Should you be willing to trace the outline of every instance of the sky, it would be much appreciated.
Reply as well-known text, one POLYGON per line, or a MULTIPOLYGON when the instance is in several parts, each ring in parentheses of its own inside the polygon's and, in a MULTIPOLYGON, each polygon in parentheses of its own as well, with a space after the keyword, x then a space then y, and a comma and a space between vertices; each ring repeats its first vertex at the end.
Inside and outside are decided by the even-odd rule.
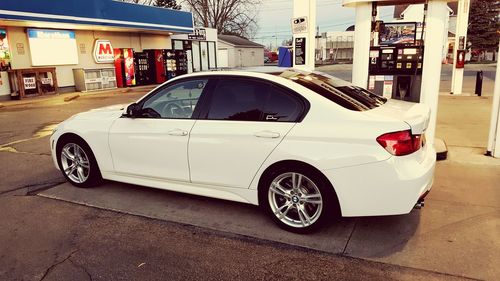
MULTIPOLYGON (((293 0, 261 0, 263 1, 259 11, 258 22, 259 28, 257 33, 252 40, 257 43, 267 46, 272 43, 274 47, 277 41, 279 46, 283 40, 291 39, 292 35, 291 30, 291 20, 293 12, 293 0)), ((342 31, 354 24, 355 18, 355 8, 342 8, 342 0, 317 0, 317 21, 316 25, 320 27, 320 33, 330 31, 342 31)), ((385 21, 391 21, 393 14, 393 6, 379 8, 379 18, 385 21)))

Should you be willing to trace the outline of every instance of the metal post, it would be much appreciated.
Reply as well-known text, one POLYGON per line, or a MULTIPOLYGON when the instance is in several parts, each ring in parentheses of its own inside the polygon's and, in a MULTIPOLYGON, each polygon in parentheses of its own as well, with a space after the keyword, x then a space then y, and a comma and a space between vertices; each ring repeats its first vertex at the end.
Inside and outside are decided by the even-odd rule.
MULTIPOLYGON (((487 155, 492 155, 493 157, 500 158, 500 59, 497 58, 497 64, 495 82, 492 108, 490 125, 489 136, 487 151, 487 155)), ((499 55, 500 53, 500 43, 499 45, 499 55)))
POLYGON ((467 38, 468 20, 469 14, 470 0, 459 0, 458 2, 456 26, 455 43, 453 51, 453 56, 454 56, 452 73, 451 88, 451 94, 460 95, 462 93, 464 70, 463 68, 456 68, 457 58, 457 51, 461 49, 466 49, 467 42, 467 38))
POLYGON ((477 96, 481 96, 482 95, 482 91, 483 75, 483 71, 481 70, 482 71, 478 71, 476 77, 475 93, 477 96))
POLYGON ((292 43, 294 51, 293 60, 293 67, 299 69, 312 71, 315 67, 315 63, 316 19, 316 0, 293 0, 293 18, 297 18, 301 17, 306 19, 307 25, 307 29, 298 33, 293 33, 293 41, 292 43), (305 64, 297 64, 296 61, 297 55, 298 53, 296 49, 296 39, 305 38, 305 64))
POLYGON ((370 2, 359 2, 355 4, 356 13, 355 22, 355 32, 354 36, 355 40, 353 59, 352 82, 354 85, 365 88, 367 87, 368 78, 369 58, 371 31, 372 5, 370 2))
POLYGON ((427 139, 430 144, 434 144, 435 133, 437 117, 438 102, 442 63, 441 62, 441 52, 443 45, 443 38, 445 35, 445 23, 448 11, 447 2, 446 0, 430 0, 428 6, 427 19, 425 35, 425 42, 423 67, 421 93, 421 102, 429 105, 431 109, 431 115, 429 125, 426 132, 427 139))

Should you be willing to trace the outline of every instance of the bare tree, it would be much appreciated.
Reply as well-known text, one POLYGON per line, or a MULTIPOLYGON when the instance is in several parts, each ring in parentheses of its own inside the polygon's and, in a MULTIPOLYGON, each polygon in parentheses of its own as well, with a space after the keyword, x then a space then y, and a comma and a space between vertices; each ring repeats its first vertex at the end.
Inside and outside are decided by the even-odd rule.
POLYGON ((173 9, 180 10, 181 6, 176 3, 176 0, 122 0, 120 1, 131 3, 146 5, 173 9))
POLYGON ((262 2, 261 0, 185 0, 180 2, 182 6, 190 10, 193 14, 196 25, 200 25, 217 29, 219 33, 230 34, 241 36, 247 38, 253 37, 256 33, 258 28, 257 23, 258 8, 262 2))

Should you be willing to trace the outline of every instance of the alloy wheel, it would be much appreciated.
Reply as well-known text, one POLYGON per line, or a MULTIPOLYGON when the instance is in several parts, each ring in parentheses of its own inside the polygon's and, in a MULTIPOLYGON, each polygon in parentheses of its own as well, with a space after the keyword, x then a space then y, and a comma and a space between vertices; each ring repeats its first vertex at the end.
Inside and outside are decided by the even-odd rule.
POLYGON ((62 148, 60 158, 61 162, 63 171, 70 180, 76 183, 84 183, 88 179, 90 171, 90 162, 88 157, 84 150, 78 144, 72 143, 68 143, 62 148))
POLYGON ((269 204, 274 215, 283 223, 289 226, 297 228, 304 228, 313 225, 319 218, 323 209, 323 199, 320 190, 312 180, 300 173, 293 172, 289 172, 277 176, 271 183, 268 193, 269 204))

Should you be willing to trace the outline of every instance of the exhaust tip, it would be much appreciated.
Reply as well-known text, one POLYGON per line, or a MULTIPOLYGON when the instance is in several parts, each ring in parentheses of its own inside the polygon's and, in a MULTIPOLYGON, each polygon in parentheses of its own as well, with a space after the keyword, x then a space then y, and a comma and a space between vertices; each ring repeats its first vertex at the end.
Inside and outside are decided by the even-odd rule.
POLYGON ((425 205, 425 201, 422 199, 420 200, 415 204, 414 209, 420 209, 424 207, 425 205))

